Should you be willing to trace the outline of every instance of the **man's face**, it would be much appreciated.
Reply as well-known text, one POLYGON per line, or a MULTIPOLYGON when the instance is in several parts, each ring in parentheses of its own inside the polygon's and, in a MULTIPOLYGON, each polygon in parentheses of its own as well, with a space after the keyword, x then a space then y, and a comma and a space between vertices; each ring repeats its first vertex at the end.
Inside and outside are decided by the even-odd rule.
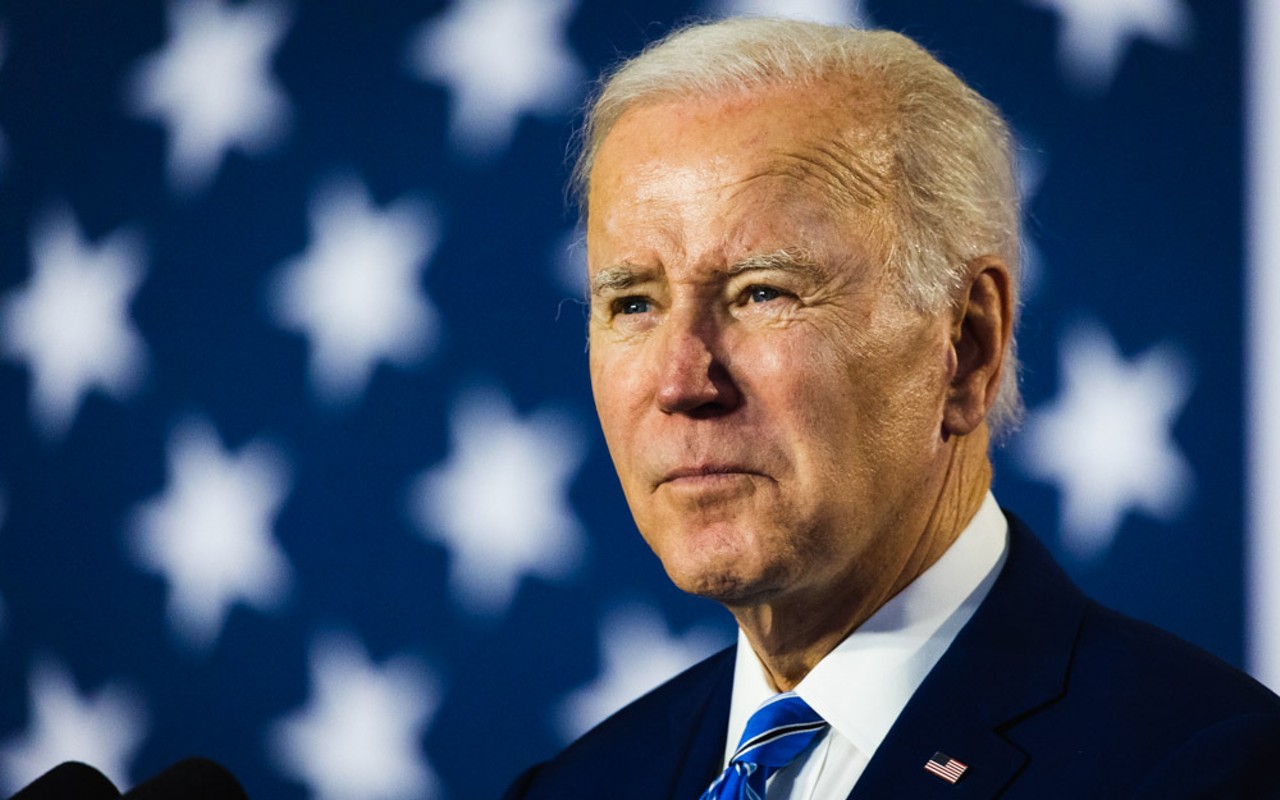
POLYGON ((734 605, 750 605, 788 597, 826 597, 855 587, 883 584, 885 570, 899 569, 931 510, 943 473, 942 413, 951 369, 948 315, 931 316, 910 308, 884 262, 893 222, 877 205, 892 188, 878 105, 868 96, 866 113, 851 120, 847 109, 860 95, 830 88, 772 90, 745 96, 634 107, 619 120, 596 155, 589 200, 588 255, 591 284, 590 367, 597 408, 614 463, 638 527, 678 587, 734 605))

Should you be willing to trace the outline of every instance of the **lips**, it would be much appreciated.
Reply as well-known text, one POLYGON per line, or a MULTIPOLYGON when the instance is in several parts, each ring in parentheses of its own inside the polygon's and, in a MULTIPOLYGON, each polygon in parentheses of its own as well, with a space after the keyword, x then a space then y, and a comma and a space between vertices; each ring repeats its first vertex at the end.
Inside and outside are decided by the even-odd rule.
POLYGON ((659 484, 678 482, 695 482, 701 479, 713 480, 720 477, 729 477, 747 475, 761 475, 758 471, 740 465, 724 464, 705 464, 703 465, 683 466, 671 470, 665 474, 659 482, 659 484))

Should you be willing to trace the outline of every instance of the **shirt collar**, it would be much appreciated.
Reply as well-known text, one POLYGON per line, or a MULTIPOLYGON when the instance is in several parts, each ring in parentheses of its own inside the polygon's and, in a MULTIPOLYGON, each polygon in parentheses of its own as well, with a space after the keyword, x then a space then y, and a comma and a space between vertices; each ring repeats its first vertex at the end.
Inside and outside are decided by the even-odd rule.
MULTIPOLYGON (((987 594, 1002 566, 1007 550, 1008 524, 990 491, 979 510, 946 552, 931 566, 869 618, 812 669, 794 691, 868 758, 873 755, 912 695, 987 594)), ((730 758, 751 715, 775 691, 769 684, 765 671, 743 633, 739 632, 725 761, 730 758)))

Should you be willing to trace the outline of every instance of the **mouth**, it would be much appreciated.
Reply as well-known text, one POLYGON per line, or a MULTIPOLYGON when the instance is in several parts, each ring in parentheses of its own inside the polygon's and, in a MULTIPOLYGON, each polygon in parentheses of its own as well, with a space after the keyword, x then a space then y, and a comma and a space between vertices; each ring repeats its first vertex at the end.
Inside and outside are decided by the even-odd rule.
POLYGON ((730 479, 751 476, 760 476, 759 472, 739 465, 723 464, 705 464, 699 465, 678 467, 666 473, 658 483, 658 485, 668 484, 689 485, 707 484, 730 479))

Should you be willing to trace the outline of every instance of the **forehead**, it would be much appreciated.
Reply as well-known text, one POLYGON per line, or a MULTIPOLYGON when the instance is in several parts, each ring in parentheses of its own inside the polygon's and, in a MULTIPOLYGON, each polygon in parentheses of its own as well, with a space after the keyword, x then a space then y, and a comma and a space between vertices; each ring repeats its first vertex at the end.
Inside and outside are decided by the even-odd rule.
MULTIPOLYGON (((623 114, 602 142, 592 168, 588 210, 589 239, 598 241, 621 228, 630 233, 638 225, 688 227, 722 224, 736 212, 755 218, 765 209, 769 218, 798 214, 812 218, 834 218, 880 211, 889 199, 893 183, 892 116, 882 93, 857 85, 820 84, 806 87, 778 86, 724 95, 674 99, 638 105, 623 114)), ((796 220, 778 220, 779 224, 794 224, 796 220)))

